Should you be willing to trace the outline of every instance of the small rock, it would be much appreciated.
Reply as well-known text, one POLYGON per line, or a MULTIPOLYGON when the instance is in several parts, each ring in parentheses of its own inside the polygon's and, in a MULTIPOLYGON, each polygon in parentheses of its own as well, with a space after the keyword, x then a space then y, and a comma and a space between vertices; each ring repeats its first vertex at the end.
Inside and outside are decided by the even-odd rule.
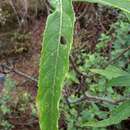
POLYGON ((5 77, 5 74, 1 73, 0 74, 0 93, 3 88, 4 86, 5 77))
POLYGON ((0 74, 0 82, 5 80, 5 74, 1 73, 0 74))

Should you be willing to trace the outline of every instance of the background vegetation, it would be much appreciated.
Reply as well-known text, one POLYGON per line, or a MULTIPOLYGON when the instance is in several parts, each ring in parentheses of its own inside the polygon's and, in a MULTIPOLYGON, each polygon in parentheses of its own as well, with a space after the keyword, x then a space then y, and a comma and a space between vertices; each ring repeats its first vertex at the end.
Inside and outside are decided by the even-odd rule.
MULTIPOLYGON (((120 104, 124 101, 128 100, 130 96, 130 53, 130 26, 129 17, 120 10, 97 4, 84 3, 74 2, 74 8, 77 20, 75 25, 74 42, 70 58, 70 70, 67 75, 62 93, 62 98, 60 102, 60 113, 59 126, 60 130, 99 130, 97 129, 106 130, 129 130, 130 128, 129 123, 130 121, 128 117, 119 123, 119 122, 115 125, 99 128, 88 127, 86 123, 91 120, 93 122, 108 118, 112 113, 116 114, 122 112, 122 109, 114 113, 113 110, 120 104)), ((39 61, 39 56, 41 48, 41 35, 44 30, 45 22, 49 12, 48 7, 44 1, 36 1, 31 0, 26 3, 28 1, 5 1, 0 1, 0 85, 0 129, 3 130, 38 130, 39 128, 35 105, 35 99, 37 88, 38 67, 39 61)))

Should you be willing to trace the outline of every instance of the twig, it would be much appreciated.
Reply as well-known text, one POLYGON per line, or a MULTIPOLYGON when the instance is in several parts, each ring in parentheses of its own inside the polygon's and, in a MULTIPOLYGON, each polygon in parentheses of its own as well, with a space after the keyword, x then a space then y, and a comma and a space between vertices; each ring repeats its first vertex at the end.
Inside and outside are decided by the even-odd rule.
POLYGON ((114 100, 105 98, 103 97, 93 96, 87 93, 85 93, 85 95, 78 99, 74 101, 69 101, 70 104, 79 104, 83 101, 92 102, 92 101, 97 102, 101 102, 113 104, 117 105, 118 104, 127 100, 130 100, 130 98, 126 98, 118 100, 114 100))
POLYGON ((20 17, 19 19, 18 13, 15 6, 15 1, 14 0, 10 0, 10 4, 12 8, 14 11, 14 12, 16 15, 17 21, 18 19, 19 26, 21 26, 20 17))
POLYGON ((10 123, 14 124, 13 125, 26 126, 30 126, 30 125, 38 123, 38 119, 31 120, 27 122, 21 122, 23 123, 19 122, 13 122, 10 117, 10 123))
POLYGON ((10 67, 6 64, 0 64, 0 66, 9 70, 12 72, 13 72, 19 75, 31 80, 35 82, 38 82, 38 80, 31 76, 29 76, 29 75, 22 72, 11 67, 10 67))
POLYGON ((71 107, 69 100, 67 96, 64 97, 66 104, 67 104, 70 109, 71 107))
POLYGON ((75 19, 78 20, 82 19, 85 15, 88 9, 86 7, 83 12, 75 19))
POLYGON ((88 76, 84 73, 80 72, 80 71, 77 67, 72 56, 70 54, 70 63, 71 63, 73 68, 78 75, 86 77, 88 76))
POLYGON ((130 50, 130 46, 129 46, 121 52, 117 57, 109 61, 105 66, 106 67, 109 65, 114 63, 119 59, 127 52, 130 50))

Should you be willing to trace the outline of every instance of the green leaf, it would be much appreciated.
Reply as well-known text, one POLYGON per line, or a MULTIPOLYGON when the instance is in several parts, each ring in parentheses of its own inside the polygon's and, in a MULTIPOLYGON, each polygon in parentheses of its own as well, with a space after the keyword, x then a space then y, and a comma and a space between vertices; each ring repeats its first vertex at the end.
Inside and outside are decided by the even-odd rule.
POLYGON ((110 79, 118 77, 123 75, 127 75, 128 73, 119 68, 115 67, 117 66, 109 65, 107 68, 103 69, 90 69, 91 72, 99 74, 106 77, 106 78, 110 80, 110 79))
POLYGON ((60 0, 51 0, 49 1, 51 5, 55 8, 57 5, 59 1, 60 0))
POLYGON ((38 93, 36 102, 38 110, 41 130, 58 130, 58 126, 59 108, 59 103, 61 92, 62 86, 65 76, 68 71, 69 65, 69 55, 71 47, 73 40, 72 36, 73 38, 74 18, 74 14, 72 6, 72 1, 70 0, 58 0, 57 7, 56 5, 56 10, 48 17, 46 26, 43 38, 43 42, 41 55, 40 64, 40 69, 38 87, 38 93))
POLYGON ((127 119, 130 115, 130 101, 128 101, 120 105, 116 108, 110 113, 110 117, 108 119, 100 120, 102 121, 92 122, 88 122, 83 124, 82 127, 89 127, 87 126, 94 127, 103 127, 110 126, 111 125, 120 123, 121 121, 127 119))
POLYGON ((120 76, 116 78, 114 78, 108 82, 108 85, 111 86, 130 86, 130 74, 128 75, 120 76))
POLYGON ((129 21, 130 21, 130 13, 125 13, 129 21))
POLYGON ((130 0, 74 0, 76 1, 89 2, 93 3, 97 3, 105 5, 112 6, 116 8, 118 8, 126 12, 130 13, 130 0))
MULTIPOLYGON (((67 73, 66 77, 68 81, 69 81, 79 84, 79 82, 74 71, 69 71, 71 72, 67 73)), ((72 84, 72 83, 71 82, 71 84, 72 84)))

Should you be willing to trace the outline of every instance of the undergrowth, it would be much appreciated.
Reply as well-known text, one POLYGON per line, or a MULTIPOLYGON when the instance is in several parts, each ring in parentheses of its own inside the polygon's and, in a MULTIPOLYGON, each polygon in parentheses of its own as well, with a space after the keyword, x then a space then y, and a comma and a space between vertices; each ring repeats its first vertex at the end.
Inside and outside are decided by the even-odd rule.
POLYGON ((31 117, 32 124, 29 125, 33 125, 33 120, 36 120, 36 109, 35 105, 33 101, 33 99, 30 94, 23 90, 22 91, 17 89, 16 84, 8 75, 5 80, 5 82, 2 91, 0 95, 0 130, 11 130, 17 126, 17 125, 19 126, 23 125, 24 127, 24 123, 27 124, 31 117), (26 121, 26 123, 24 122, 23 124, 22 120, 26 121))
POLYGON ((130 53, 129 48, 130 44, 129 39, 130 41, 130 24, 123 14, 120 14, 117 22, 112 24, 110 29, 105 33, 101 34, 97 44, 94 52, 85 53, 82 49, 79 56, 72 55, 74 60, 77 70, 72 62, 71 69, 67 77, 65 84, 63 95, 66 102, 61 105, 61 110, 63 114, 64 112, 65 117, 65 121, 68 123, 67 130, 107 130, 109 129, 120 130, 124 129, 123 125, 125 121, 123 121, 119 124, 108 127, 102 128, 91 128, 87 127, 87 128, 83 126, 84 123, 90 121, 97 121, 108 118, 110 113, 116 106, 114 103, 111 103, 94 99, 79 100, 87 93, 93 96, 103 97, 105 99, 111 100, 115 101, 119 99, 123 99, 125 97, 129 97, 130 89, 130 85, 125 82, 129 82, 122 78, 122 82, 118 81, 118 82, 111 81, 112 77, 116 76, 116 74, 124 72, 129 73, 130 71, 130 53), (78 69, 80 73, 76 73, 78 69))

